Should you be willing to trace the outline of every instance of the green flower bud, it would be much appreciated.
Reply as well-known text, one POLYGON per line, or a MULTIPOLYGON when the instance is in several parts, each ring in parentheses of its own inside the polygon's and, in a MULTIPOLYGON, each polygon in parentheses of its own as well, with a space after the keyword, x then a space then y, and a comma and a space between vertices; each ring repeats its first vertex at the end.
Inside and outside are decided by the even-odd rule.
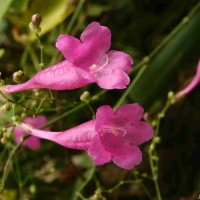
POLYGON ((21 83, 23 79, 24 75, 23 71, 19 70, 19 71, 13 73, 13 81, 16 83, 21 83))
POLYGON ((4 112, 7 112, 11 110, 12 104, 9 102, 7 102, 7 103, 1 106, 0 110, 4 112))
POLYGON ((84 91, 80 97, 80 100, 85 103, 88 103, 90 99, 90 93, 88 91, 84 91))
POLYGON ((39 14, 34 14, 31 19, 31 22, 29 24, 29 28, 34 32, 35 32, 39 33, 41 30, 40 26, 42 18, 39 14))

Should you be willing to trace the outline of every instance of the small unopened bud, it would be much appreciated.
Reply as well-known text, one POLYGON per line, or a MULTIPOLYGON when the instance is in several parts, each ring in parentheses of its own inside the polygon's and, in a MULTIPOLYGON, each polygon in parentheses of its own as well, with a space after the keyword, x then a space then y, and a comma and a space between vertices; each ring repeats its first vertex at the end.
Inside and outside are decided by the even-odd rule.
POLYGON ((13 73, 13 81, 16 83, 21 83, 23 79, 24 75, 23 71, 19 70, 19 71, 13 73))
POLYGON ((2 144, 5 144, 7 140, 7 138, 3 137, 4 138, 0 138, 2 139, 0 140, 2 144))
POLYGON ((80 100, 83 102, 88 103, 90 99, 90 93, 88 91, 84 91, 80 97, 80 100))
POLYGON ((170 91, 169 93, 168 91, 168 99, 169 99, 171 104, 174 104, 175 102, 176 101, 174 92, 170 91))
POLYGON ((161 142, 161 138, 158 136, 157 135, 154 139, 154 142, 158 144, 159 143, 161 142))
POLYGON ((40 32, 41 30, 40 26, 42 18, 41 17, 39 14, 34 14, 31 19, 31 21, 29 25, 30 29, 35 32, 40 32))
POLYGON ((7 103, 1 106, 0 110, 4 112, 7 112, 11 110, 12 104, 9 102, 7 102, 7 103))
POLYGON ((13 122, 19 122, 20 121, 19 118, 20 120, 19 116, 14 116, 11 118, 13 122))

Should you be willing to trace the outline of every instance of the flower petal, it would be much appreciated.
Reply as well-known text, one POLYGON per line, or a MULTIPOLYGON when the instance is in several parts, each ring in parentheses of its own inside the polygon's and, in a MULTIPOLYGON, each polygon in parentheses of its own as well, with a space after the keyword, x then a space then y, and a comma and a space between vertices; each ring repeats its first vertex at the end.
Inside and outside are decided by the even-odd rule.
MULTIPOLYGON (((41 146, 41 144, 40 139, 34 136, 30 136, 30 137, 26 139, 23 143, 23 147, 24 146, 32 150, 38 150, 41 146)), ((26 133, 21 130, 20 128, 16 127, 14 130, 14 137, 17 144, 20 142, 21 137, 25 135, 26 133)))
POLYGON ((82 87, 92 82, 94 82, 93 78, 85 71, 81 69, 76 67, 72 64, 66 60, 64 61, 59 63, 40 72, 35 75, 28 81, 24 83, 16 85, 13 85, 7 88, 6 92, 11 93, 16 92, 33 89, 40 88, 46 88, 54 90, 69 90, 82 87))
POLYGON ((124 72, 120 70, 103 69, 103 70, 96 71, 93 75, 96 79, 97 84, 102 88, 105 89, 122 89, 126 88, 126 86, 130 83, 130 79, 128 75, 124 72))
MULTIPOLYGON (((43 115, 38 115, 38 116, 34 118, 30 117, 26 117, 24 120, 24 122, 29 124, 36 128, 39 128, 47 122, 47 118, 43 115)), ((41 144, 40 139, 34 136, 31 136, 25 140, 23 144, 23 145, 32 150, 36 150, 40 148, 41 144)), ((15 127, 14 130, 14 136, 16 143, 19 143, 22 136, 26 134, 24 131, 17 127, 15 127)), ((47 130, 49 130, 49 128, 44 129, 47 130)))
MULTIPOLYGON (((38 115, 38 116, 34 118, 32 117, 26 117, 23 121, 26 123, 30 124, 35 128, 39 128, 47 122, 47 118, 43 115, 38 115)), ((49 128, 47 128, 44 130, 49 130, 49 128)))
POLYGON ((116 109, 115 113, 116 115, 114 116, 118 117, 119 116, 120 118, 124 118, 130 121, 140 120, 143 116, 144 112, 144 109, 137 103, 133 103, 135 104, 129 104, 123 105, 116 109))
POLYGON ((98 65, 104 57, 106 52, 109 50, 111 43, 111 33, 109 29, 107 27, 103 26, 96 22, 92 22, 92 23, 88 25, 81 35, 81 41, 79 44, 79 40, 73 37, 66 35, 61 35, 58 39, 56 45, 57 48, 62 52, 66 59, 72 63, 76 66, 81 68, 87 71, 89 71, 89 67, 93 65, 93 64, 97 64, 98 65))
POLYGON ((186 95, 192 91, 199 83, 200 85, 200 59, 197 66, 197 70, 195 75, 192 81, 185 89, 181 91, 184 95, 186 95))
POLYGON ((95 129, 98 133, 99 132, 101 127, 102 127, 102 125, 106 124, 113 118, 114 112, 112 108, 108 105, 104 105, 104 106, 99 107, 96 113, 96 118, 95 129))
POLYGON ((96 134, 93 139, 91 145, 88 150, 88 154, 91 158, 92 157, 93 162, 97 165, 101 165, 103 164, 111 161, 111 154, 107 151, 106 151, 102 145, 100 140, 98 134, 96 134))
POLYGON ((74 49, 75 49, 81 44, 80 40, 76 38, 66 34, 63 34, 58 37, 58 38, 55 46, 61 51, 65 58, 66 59, 70 62, 73 62, 73 59, 75 55, 74 54, 74 49))
POLYGON ((105 68, 107 68, 115 70, 117 68, 119 70, 121 70, 125 72, 129 72, 131 70, 131 66, 133 63, 132 57, 127 54, 120 51, 117 51, 113 50, 108 52, 108 63, 105 68))
POLYGON ((113 159, 112 159, 115 164, 122 168, 129 170, 131 170, 134 166, 139 164, 142 160, 142 154, 139 148, 140 147, 134 146, 133 146, 130 148, 123 149, 125 150, 120 152, 116 155, 113 155, 113 159))
POLYGON ((154 131, 150 124, 146 123, 148 122, 139 121, 138 122, 132 123, 128 123, 123 127, 126 129, 127 133, 124 137, 125 141, 130 144, 139 145, 149 140, 153 137, 154 133, 154 131))
POLYGON ((91 144, 92 140, 96 133, 94 127, 95 120, 92 120, 70 129, 63 132, 54 132, 46 131, 35 129, 27 129, 27 126, 22 124, 21 127, 22 129, 29 130, 31 134, 40 138, 46 139, 52 141, 61 145, 65 147, 74 149, 87 150, 91 144))

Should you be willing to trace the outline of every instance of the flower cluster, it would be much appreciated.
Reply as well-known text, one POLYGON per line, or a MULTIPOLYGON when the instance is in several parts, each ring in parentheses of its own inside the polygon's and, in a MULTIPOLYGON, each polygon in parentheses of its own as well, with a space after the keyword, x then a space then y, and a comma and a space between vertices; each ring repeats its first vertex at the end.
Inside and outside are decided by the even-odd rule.
MULTIPOLYGON (((97 166, 112 161, 117 165, 125 169, 131 169, 142 161, 142 154, 138 146, 147 141, 153 137, 153 128, 146 122, 141 121, 144 112, 142 107, 137 104, 126 104, 114 110, 108 105, 101 106, 97 111, 96 118, 75 127, 62 132, 51 132, 48 130, 40 130, 41 125, 45 123, 46 119, 43 115, 35 118, 26 117, 23 122, 18 124, 14 131, 16 142, 19 142, 19 138, 26 133, 33 135, 24 141, 24 145, 34 150, 40 148, 40 142, 39 138, 50 140, 63 146, 69 148, 86 150, 97 166)), ((57 38, 56 47, 61 51, 65 58, 65 60, 38 73, 25 83, 14 85, 7 85, 0 88, 1 92, 7 94, 27 90, 39 88, 46 88, 56 90, 70 90, 82 87, 88 84, 95 82, 103 89, 125 89, 131 80, 127 74, 131 69, 133 62, 132 58, 128 54, 114 50, 110 50, 111 40, 111 32, 107 27, 103 26, 96 22, 91 22, 80 36, 80 40, 69 35, 63 34, 57 38)))

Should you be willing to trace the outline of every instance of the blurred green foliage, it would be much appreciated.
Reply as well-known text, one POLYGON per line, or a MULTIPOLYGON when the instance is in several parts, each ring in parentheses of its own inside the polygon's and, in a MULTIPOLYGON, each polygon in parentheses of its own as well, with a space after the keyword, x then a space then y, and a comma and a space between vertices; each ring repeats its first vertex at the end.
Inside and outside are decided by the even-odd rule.
MULTIPOLYGON (((66 0, 48 1, 32 0, 11 0, 7 1, 1 0, 0 5, 0 70, 3 78, 7 84, 13 84, 12 75, 15 71, 22 69, 25 73, 25 81, 37 72, 39 63, 39 50, 36 44, 34 35, 29 31, 29 23, 33 14, 38 13, 42 15, 41 34, 41 40, 44 47, 44 56, 45 68, 61 60, 61 56, 54 46, 57 37, 61 34, 67 32, 78 37, 83 29, 92 21, 98 21, 111 29, 112 33, 112 49, 122 50, 133 56, 136 70, 131 73, 132 80, 137 77, 138 71, 146 65, 146 68, 126 97, 126 102, 140 102, 153 117, 162 107, 165 101, 169 90, 176 91, 188 82, 188 78, 193 76, 200 52, 200 8, 198 0, 184 0, 180 1, 158 0, 119 0, 103 1, 91 0, 86 1, 66 0)), ((87 197, 92 196, 98 187, 106 189, 111 188, 116 185, 122 180, 129 180, 133 178, 130 172, 118 168, 112 164, 98 167, 94 173, 93 165, 85 153, 66 149, 44 140, 41 150, 32 152, 24 148, 20 148, 11 165, 12 170, 6 182, 6 189, 0 195, 0 199, 22 199, 65 200, 77 198, 76 192, 80 191, 87 197), (84 189, 83 185, 91 175, 95 176, 89 182, 84 189)), ((160 159, 159 180, 163 197, 167 200, 184 198, 190 200, 199 192, 200 174, 199 146, 200 142, 199 135, 200 127, 199 123, 200 115, 200 89, 196 88, 191 95, 176 105, 170 108, 161 124, 160 130, 161 142, 158 151, 160 159)), ((52 92, 56 100, 52 103, 46 100, 39 112, 46 115, 51 121, 81 104, 79 98, 83 91, 89 90, 93 96, 101 90, 93 84, 84 88, 73 91, 52 92)), ((76 112, 67 114, 61 119, 52 124, 50 129, 58 131, 66 129, 87 120, 92 117, 86 106, 81 106, 76 112)), ((103 193, 107 198, 112 200, 147 199, 143 190, 138 184, 130 184, 121 187, 111 193, 103 193)), ((36 92, 28 91, 22 94, 15 94, 11 97, 16 101, 21 103, 33 111, 37 110, 40 100, 34 100, 36 92)), ((101 96, 92 105, 94 110, 101 105, 106 104, 115 105, 125 91, 109 91, 101 96)), ((15 142, 11 140, 6 146, 0 145, 0 173, 15 142)), ((146 146, 144 146, 143 163, 136 169, 141 173, 150 171, 146 154, 146 146)), ((11 122, 12 111, 5 113, 1 113, 1 126, 11 122)), ((151 193, 155 194, 151 180, 145 178, 144 183, 151 193)), ((49 93, 45 90, 40 90, 39 98, 49 97, 49 93)), ((20 115, 24 112, 23 108, 17 107, 15 112, 20 115)))

